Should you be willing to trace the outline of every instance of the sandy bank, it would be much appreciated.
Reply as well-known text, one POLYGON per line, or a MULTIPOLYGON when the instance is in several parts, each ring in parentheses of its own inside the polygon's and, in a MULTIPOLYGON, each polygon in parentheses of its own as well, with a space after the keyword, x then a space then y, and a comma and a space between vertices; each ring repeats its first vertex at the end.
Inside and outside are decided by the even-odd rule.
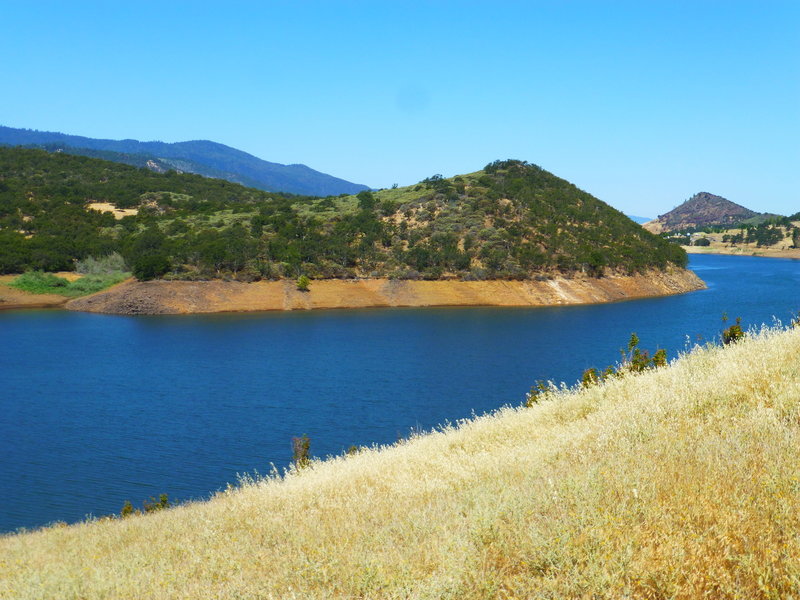
MULTIPOLYGON (((18 275, 11 275, 0 275, 0 310, 31 308, 50 308, 62 306, 67 302, 68 298, 57 294, 33 294, 8 286, 18 275)), ((56 273, 57 276, 66 278, 71 281, 78 278, 79 275, 72 273, 56 273)))
POLYGON ((542 281, 408 281, 378 279, 312 281, 309 292, 299 292, 293 281, 268 281, 245 283, 216 281, 198 282, 128 282, 94 295, 69 301, 65 306, 71 310, 116 314, 172 314, 342 308, 450 306, 534 306, 602 303, 634 298, 676 294, 705 288, 704 283, 691 271, 675 269, 667 271, 634 276, 611 276, 600 279, 588 278, 558 278, 542 281))

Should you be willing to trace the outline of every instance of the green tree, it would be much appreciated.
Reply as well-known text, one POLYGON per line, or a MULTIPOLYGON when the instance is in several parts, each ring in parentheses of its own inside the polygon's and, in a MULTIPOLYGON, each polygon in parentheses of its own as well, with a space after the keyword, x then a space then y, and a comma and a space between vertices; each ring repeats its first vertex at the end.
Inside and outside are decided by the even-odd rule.
POLYGON ((376 200, 373 194, 369 191, 360 191, 356 196, 358 200, 358 205, 361 210, 373 210, 376 204, 376 200))

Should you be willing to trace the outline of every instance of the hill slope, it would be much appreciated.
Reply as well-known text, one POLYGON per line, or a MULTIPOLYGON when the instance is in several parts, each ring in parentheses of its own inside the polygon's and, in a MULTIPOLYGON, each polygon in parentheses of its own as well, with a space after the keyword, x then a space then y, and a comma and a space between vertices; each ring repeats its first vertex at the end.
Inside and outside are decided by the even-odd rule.
POLYGON ((654 220, 643 224, 644 228, 654 233, 663 233, 699 229, 707 226, 722 225, 735 225, 761 214, 721 197, 705 192, 699 192, 671 211, 658 217, 654 220))
POLYGON ((119 250, 137 276, 182 278, 237 277, 247 281, 304 275, 316 278, 390 277, 404 279, 522 279, 555 274, 578 274, 601 276, 609 272, 630 274, 687 264, 684 250, 646 231, 609 206, 537 166, 517 161, 499 161, 476 173, 447 179, 432 177, 415 186, 336 198, 286 197, 194 175, 161 174, 100 160, 32 150, 0 149, 0 229, 0 273, 31 268, 67 271, 74 260, 119 250), (112 214, 88 209, 110 210, 110 204, 138 213, 116 221, 112 214))
POLYGON ((800 388, 795 374, 800 356, 800 329, 743 341, 731 347, 699 350, 668 367, 577 391, 556 393, 529 409, 509 409, 385 449, 374 449, 316 464, 287 477, 248 484, 210 500, 144 516, 94 522, 0 538, 0 598, 179 598, 530 598, 789 598, 800 594, 800 418, 800 388))
POLYGON ((145 166, 161 172, 171 169, 218 178, 268 191, 278 191, 296 194, 321 196, 356 193, 368 189, 366 186, 349 182, 314 170, 302 164, 286 165, 265 161, 247 153, 215 142, 204 140, 169 143, 155 141, 145 142, 134 140, 109 140, 0 126, 0 144, 15 146, 40 147, 49 151, 61 151, 72 154, 89 156, 137 166, 145 166))

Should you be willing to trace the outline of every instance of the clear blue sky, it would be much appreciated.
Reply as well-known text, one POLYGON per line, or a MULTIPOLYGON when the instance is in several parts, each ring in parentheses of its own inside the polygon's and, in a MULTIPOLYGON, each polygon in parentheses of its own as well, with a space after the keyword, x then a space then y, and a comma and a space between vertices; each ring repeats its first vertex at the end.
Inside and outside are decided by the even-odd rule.
POLYGON ((757 210, 790 213, 800 210, 800 1, 681 0, 480 2, 301 2, 116 2, 0 0, 0 124, 103 138, 175 141, 210 138, 274 162, 298 163, 372 187, 410 184, 438 172, 447 176, 477 170, 496 158, 517 158, 536 163, 628 213, 652 217, 667 211, 700 190, 716 193, 757 210))

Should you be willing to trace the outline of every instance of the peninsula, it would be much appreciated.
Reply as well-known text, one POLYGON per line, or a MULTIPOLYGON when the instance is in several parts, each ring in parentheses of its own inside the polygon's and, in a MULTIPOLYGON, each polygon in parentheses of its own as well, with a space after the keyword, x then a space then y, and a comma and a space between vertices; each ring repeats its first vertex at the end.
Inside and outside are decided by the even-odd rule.
POLYGON ((494 161, 478 172, 447 178, 435 174, 412 186, 325 197, 270 193, 221 180, 174 172, 160 173, 97 159, 21 148, 0 148, 0 166, 6 174, 0 193, 0 273, 19 273, 26 270, 69 271, 86 262, 96 265, 122 262, 137 280, 67 304, 69 309, 136 314, 388 306, 514 305, 519 306, 602 302, 691 291, 704 284, 686 269, 687 255, 678 245, 644 230, 617 210, 536 165, 516 160, 494 161))
POLYGON ((540 306, 603 303, 637 298, 678 294, 705 288, 705 284, 690 270, 672 268, 631 275, 612 275, 601 278, 581 277, 515 281, 494 280, 488 281, 415 281, 391 280, 383 278, 344 280, 331 279, 314 281, 306 292, 300 291, 293 281, 262 281, 250 283, 215 281, 200 282, 156 281, 139 282, 129 281, 104 292, 68 301, 64 306, 70 310, 115 314, 169 314, 386 307, 461 306, 540 306))

